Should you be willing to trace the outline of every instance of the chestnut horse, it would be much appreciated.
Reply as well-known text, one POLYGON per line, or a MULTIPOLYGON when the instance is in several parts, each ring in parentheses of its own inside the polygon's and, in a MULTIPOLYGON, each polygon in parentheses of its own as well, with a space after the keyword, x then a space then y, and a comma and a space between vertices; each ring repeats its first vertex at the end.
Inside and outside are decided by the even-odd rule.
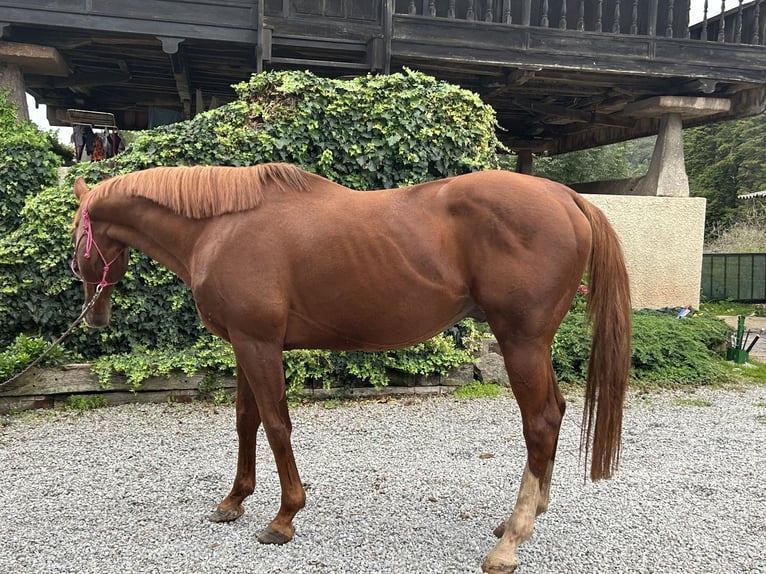
POLYGON ((589 284, 589 311, 593 340, 586 386, 581 445, 591 457, 591 479, 610 478, 619 458, 623 400, 631 361, 629 283, 618 238, 602 212, 565 186, 539 178, 502 171, 479 172, 399 189, 357 192, 288 164, 267 164, 249 167, 161 167, 119 176, 89 189, 81 178, 73 186, 81 205, 74 218, 75 261, 83 280, 86 300, 102 293, 85 318, 90 327, 105 327, 110 320, 110 292, 126 271, 129 246, 142 251, 177 274, 192 291, 201 320, 211 332, 231 343, 237 360, 236 426, 239 440, 238 465, 232 489, 209 518, 217 522, 232 521, 244 513, 243 500, 254 491, 256 431, 262 423, 276 462, 282 491, 279 512, 257 538, 262 543, 284 544, 294 536, 293 520, 306 498, 294 459, 281 353, 284 349, 303 348, 376 351, 401 348, 421 342, 466 317, 486 319, 501 347, 512 388, 520 408, 528 456, 513 514, 494 531, 500 539, 482 566, 489 573, 511 572, 516 566, 516 547, 531 535, 535 517, 547 509, 552 469, 565 405, 549 358, 552 340, 587 270, 589 284))

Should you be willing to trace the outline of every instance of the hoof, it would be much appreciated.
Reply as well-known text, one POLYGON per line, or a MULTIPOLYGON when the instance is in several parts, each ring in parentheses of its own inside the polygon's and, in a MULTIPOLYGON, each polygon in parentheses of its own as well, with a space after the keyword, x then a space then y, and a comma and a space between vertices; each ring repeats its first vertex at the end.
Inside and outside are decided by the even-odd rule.
POLYGON ((244 512, 244 508, 240 505, 233 509, 225 510, 219 507, 215 511, 210 514, 209 519, 212 522, 230 522, 235 520, 241 516, 244 512))
POLYGON ((486 560, 482 566, 482 571, 487 574, 509 574, 515 571, 517 567, 517 564, 501 564, 492 562, 491 564, 489 560, 486 560))
POLYGON ((289 542, 292 538, 292 536, 288 536, 270 527, 265 527, 258 535, 258 541, 263 544, 270 544, 281 545, 289 542))
POLYGON ((516 545, 503 538, 487 556, 482 566, 482 571, 488 574, 508 574, 515 571, 518 565, 518 561, 515 554, 516 545))

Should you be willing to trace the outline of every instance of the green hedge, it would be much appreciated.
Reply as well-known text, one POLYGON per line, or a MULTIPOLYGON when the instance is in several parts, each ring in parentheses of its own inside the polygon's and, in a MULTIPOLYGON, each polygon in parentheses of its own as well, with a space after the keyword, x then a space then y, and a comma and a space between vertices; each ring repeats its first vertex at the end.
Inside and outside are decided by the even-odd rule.
MULTIPOLYGON (((644 310, 633 312, 633 332, 632 379, 638 383, 662 386, 680 384, 703 385, 721 382, 727 378, 720 353, 728 340, 730 329, 724 321, 712 316, 696 315, 676 320, 676 314, 659 311, 644 310)), ((552 349, 552 359, 554 368, 560 381, 579 383, 585 379, 590 349, 590 336, 586 327, 584 309, 576 304, 564 320, 555 337, 552 349)))
MULTIPOLYGON (((238 100, 188 121, 140 133, 125 152, 111 160, 72 166, 65 186, 51 187, 27 198, 19 226, 0 240, 0 348, 10 345, 20 332, 52 339, 77 315, 82 301, 82 287, 67 268, 72 249, 69 229, 76 202, 70 188, 75 176, 82 175, 92 184, 113 175, 160 165, 210 164, 244 165, 273 161, 289 161, 353 188, 372 189, 416 183, 497 166, 495 112, 472 93, 421 74, 409 71, 389 76, 368 76, 348 81, 320 78, 305 72, 263 73, 236 87, 238 100)), ((175 367, 193 371, 206 367, 230 371, 234 362, 201 327, 189 290, 173 275, 140 253, 133 252, 129 271, 114 293, 112 325, 104 331, 76 330, 65 345, 71 354, 90 361, 99 358, 97 369, 103 376, 112 368, 131 372, 135 384, 148 374, 175 367)), ((392 366, 418 372, 444 372, 448 367, 468 359, 475 341, 461 334, 472 330, 466 325, 414 350, 380 355, 297 352, 286 354, 286 370, 293 380, 333 377, 386 384, 385 368, 392 366)))
POLYGON ((58 157, 53 151, 51 137, 38 129, 35 125, 28 121, 18 121, 15 108, 8 100, 7 93, 0 90, 0 234, 4 235, 17 227, 21 221, 21 212, 27 197, 38 192, 43 188, 55 184, 57 176, 56 169, 60 162, 58 157))

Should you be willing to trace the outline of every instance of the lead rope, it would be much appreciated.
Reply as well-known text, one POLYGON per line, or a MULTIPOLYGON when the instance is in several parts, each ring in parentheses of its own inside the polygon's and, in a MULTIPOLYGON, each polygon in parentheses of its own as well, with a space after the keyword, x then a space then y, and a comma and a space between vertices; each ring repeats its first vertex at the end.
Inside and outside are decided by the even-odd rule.
POLYGON ((95 293, 91 299, 84 305, 80 314, 61 336, 57 339, 40 355, 36 359, 20 372, 4 382, 0 383, 0 387, 4 386, 17 380, 33 368, 70 334, 79 323, 83 320, 85 316, 95 304, 103 289, 104 285, 96 284, 95 293))

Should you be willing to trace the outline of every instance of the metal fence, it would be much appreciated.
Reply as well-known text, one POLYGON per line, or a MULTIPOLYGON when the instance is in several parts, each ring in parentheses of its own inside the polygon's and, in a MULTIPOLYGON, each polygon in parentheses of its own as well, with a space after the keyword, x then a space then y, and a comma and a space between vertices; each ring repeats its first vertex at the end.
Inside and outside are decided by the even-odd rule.
POLYGON ((703 300, 729 300, 747 302, 766 302, 766 253, 717 253, 715 254, 703 254, 701 286, 703 300))

